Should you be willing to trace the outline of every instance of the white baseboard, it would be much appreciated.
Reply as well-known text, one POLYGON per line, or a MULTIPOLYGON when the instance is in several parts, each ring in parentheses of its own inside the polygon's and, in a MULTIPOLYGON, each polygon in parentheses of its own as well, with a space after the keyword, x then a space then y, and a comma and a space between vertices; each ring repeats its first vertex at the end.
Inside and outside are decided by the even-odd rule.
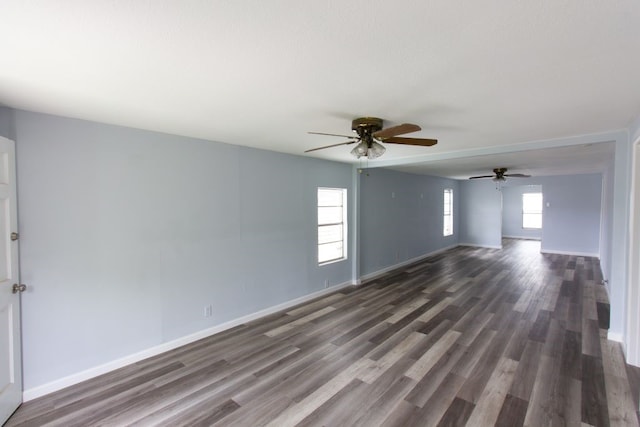
POLYGON ((607 339, 609 340, 618 342, 622 344, 624 351, 624 343, 623 336, 621 333, 617 332, 611 332, 610 329, 607 333, 607 339))
POLYGON ((422 260, 426 258, 437 254, 454 248, 458 246, 458 244, 454 244, 419 256, 393 265, 364 275, 360 279, 360 284, 364 281, 370 280, 386 273, 402 267, 422 260))
POLYGON ((541 238, 537 237, 527 236, 518 236, 506 235, 501 236, 504 238, 511 239, 530 240, 537 241, 541 241, 541 238))
POLYGON ((340 290, 353 285, 352 280, 276 305, 223 323, 197 332, 141 351, 85 370, 23 391, 23 401, 26 402, 109 372, 185 345, 237 326, 289 308, 340 290))
POLYGON ((600 258, 600 254, 598 253, 575 252, 573 251, 562 251, 545 249, 541 249, 540 251, 541 253, 554 254, 564 255, 575 256, 582 256, 589 257, 600 258))
POLYGON ((480 248, 497 249, 502 249, 502 245, 484 245, 469 243, 461 243, 457 246, 476 247, 480 248))

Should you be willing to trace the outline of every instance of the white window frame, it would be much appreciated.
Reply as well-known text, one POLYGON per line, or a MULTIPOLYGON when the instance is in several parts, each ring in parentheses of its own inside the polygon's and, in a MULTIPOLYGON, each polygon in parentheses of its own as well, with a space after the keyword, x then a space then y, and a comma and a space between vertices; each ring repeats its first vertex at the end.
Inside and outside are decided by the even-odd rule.
POLYGON ((542 228, 543 203, 543 193, 539 191, 535 192, 530 192, 522 193, 522 228, 526 230, 541 230, 542 228), (525 200, 526 196, 531 194, 540 195, 541 202, 539 211, 536 210, 532 211, 525 210, 525 200), (540 215, 540 227, 525 227, 525 215, 540 215))
POLYGON ((348 234, 347 215, 347 188, 340 188, 318 187, 317 192, 317 223, 318 227, 317 240, 317 259, 320 266, 329 264, 345 260, 348 258, 347 238, 348 234), (342 207, 342 218, 340 222, 320 224, 320 209, 324 207, 342 207), (341 240, 320 243, 320 234, 323 227, 337 226, 336 225, 342 226, 341 240), (338 257, 327 259, 321 259, 321 246, 329 244, 333 244, 341 242, 342 248, 342 254, 338 257), (328 205, 320 206, 320 192, 323 191, 339 192, 341 195, 341 205, 328 205))
POLYGON ((450 236, 454 234, 453 221, 453 188, 446 188, 443 192, 443 236, 450 236), (446 202, 447 198, 447 194, 449 202, 448 207, 446 202))

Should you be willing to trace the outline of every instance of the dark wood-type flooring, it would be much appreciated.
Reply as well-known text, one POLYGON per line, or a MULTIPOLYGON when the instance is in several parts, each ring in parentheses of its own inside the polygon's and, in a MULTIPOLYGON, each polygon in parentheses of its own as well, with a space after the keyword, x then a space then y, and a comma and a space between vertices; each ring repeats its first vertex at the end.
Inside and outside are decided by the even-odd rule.
POLYGON ((539 254, 539 242, 507 239, 502 250, 459 247, 387 274, 360 287, 350 288, 199 341, 24 404, 8 422, 8 426, 164 425, 169 426, 403 426, 539 426, 556 425, 579 426, 638 425, 635 403, 621 348, 617 343, 606 340, 609 307, 597 258, 539 254))

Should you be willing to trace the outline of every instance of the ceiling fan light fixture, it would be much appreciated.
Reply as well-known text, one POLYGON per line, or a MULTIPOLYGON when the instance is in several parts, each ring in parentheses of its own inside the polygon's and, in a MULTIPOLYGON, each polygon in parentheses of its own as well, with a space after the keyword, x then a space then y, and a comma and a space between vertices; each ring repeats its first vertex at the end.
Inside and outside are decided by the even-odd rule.
POLYGON ((374 159, 380 157, 386 150, 386 148, 382 145, 374 141, 369 148, 368 151, 367 155, 369 159, 374 159))
POLYGON ((358 158, 362 157, 367 155, 368 149, 367 144, 363 141, 362 141, 356 145, 351 151, 351 154, 358 158))
POLYGON ((437 144, 437 140, 433 139, 398 137, 400 135, 420 131, 420 126, 414 124, 406 123, 386 128, 383 128, 383 120, 375 117, 361 117, 352 120, 352 129, 358 136, 353 136, 319 132, 307 132, 310 134, 343 137, 350 139, 348 141, 305 150, 305 153, 343 145, 349 145, 358 142, 357 146, 350 151, 352 155, 359 158, 364 156, 373 159, 380 157, 387 150, 384 146, 374 141, 375 139, 383 143, 388 143, 428 147, 437 144))
POLYGON ((503 176, 497 176, 492 179, 495 182, 505 182, 506 180, 507 179, 503 176))

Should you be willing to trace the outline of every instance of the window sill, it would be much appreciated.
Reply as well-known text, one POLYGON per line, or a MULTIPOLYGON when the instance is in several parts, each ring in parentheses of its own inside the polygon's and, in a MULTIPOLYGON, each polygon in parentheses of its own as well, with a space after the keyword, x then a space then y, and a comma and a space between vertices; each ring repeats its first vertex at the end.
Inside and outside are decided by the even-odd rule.
POLYGON ((344 258, 337 259, 324 262, 318 264, 319 267, 344 261, 345 261, 349 258, 344 257, 344 258))

